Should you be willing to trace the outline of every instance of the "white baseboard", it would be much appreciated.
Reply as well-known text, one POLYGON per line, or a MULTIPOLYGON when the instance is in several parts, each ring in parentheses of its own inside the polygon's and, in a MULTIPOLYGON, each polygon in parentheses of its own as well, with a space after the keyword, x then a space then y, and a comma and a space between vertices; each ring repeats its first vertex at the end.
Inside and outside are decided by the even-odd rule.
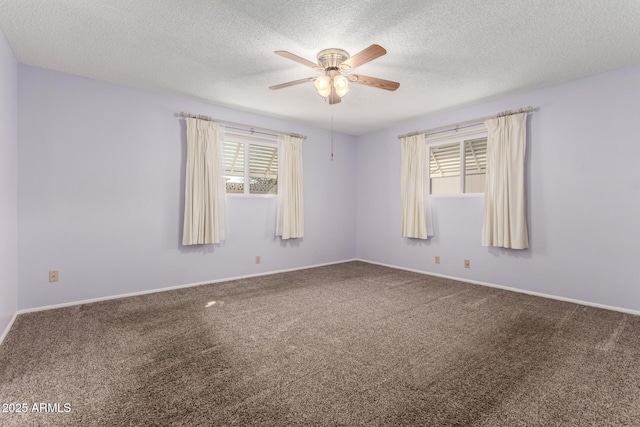
POLYGON ((354 259, 354 261, 359 261, 382 266, 408 271, 428 275, 454 280, 468 283, 500 289, 535 296, 583 305, 635 315, 640 315, 640 311, 612 306, 569 298, 520 289, 491 283, 478 281, 457 277, 445 275, 403 267, 361 259, 354 259))
POLYGON ((355 258, 333 262, 273 271, 240 276, 230 277, 205 281, 201 282, 172 286, 142 291, 115 295, 96 298, 76 301, 58 304, 17 310, 17 314, 22 314, 27 313, 54 309, 91 303, 115 299, 142 295, 179 289, 204 285, 242 279, 256 277, 264 276, 313 268, 356 261, 355 258))
POLYGON ((0 344, 1 346, 4 340, 11 328, 18 314, 19 313, 15 312, 5 329, 0 336, 0 344))
POLYGON ((168 291, 185 288, 229 281, 270 275, 319 267, 357 261, 428 275, 484 286, 551 299, 604 309, 635 315, 640 315, 640 311, 628 309, 596 303, 568 298, 510 287, 491 283, 478 281, 414 269, 388 264, 362 259, 350 259, 326 263, 267 272, 212 280, 194 283, 173 286, 149 290, 116 295, 76 301, 65 303, 18 310, 7 327, 0 338, 0 345, 8 332, 18 314, 47 310, 91 303, 108 300, 168 291))

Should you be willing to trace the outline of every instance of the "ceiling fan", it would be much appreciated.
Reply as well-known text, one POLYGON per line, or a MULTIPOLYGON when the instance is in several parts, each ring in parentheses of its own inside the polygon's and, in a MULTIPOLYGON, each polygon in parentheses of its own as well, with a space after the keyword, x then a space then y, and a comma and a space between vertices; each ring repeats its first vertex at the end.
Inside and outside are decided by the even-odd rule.
POLYGON ((386 54, 386 50, 378 44, 374 44, 351 57, 345 50, 335 48, 325 49, 319 52, 317 56, 317 64, 308 60, 286 51, 274 51, 277 55, 287 58, 320 72, 324 72, 324 75, 316 77, 309 77, 276 85, 269 87, 273 90, 313 81, 319 95, 328 100, 331 105, 341 102, 341 98, 349 92, 349 82, 392 91, 396 90, 400 83, 383 79, 356 74, 344 76, 340 72, 349 72, 360 66, 386 54))

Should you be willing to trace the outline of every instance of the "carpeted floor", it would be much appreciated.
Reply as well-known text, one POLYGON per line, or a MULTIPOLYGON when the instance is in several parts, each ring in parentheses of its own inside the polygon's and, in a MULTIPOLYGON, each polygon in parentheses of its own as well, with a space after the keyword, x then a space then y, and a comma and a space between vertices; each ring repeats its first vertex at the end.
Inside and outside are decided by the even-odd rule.
POLYGON ((640 317, 494 289, 358 262, 337 265, 20 315, 0 348, 0 397, 2 426, 150 426, 155 425, 200 426, 235 425, 284 426, 306 425, 531 426, 640 426, 640 317), (26 404, 27 413, 13 413, 15 403, 26 404))

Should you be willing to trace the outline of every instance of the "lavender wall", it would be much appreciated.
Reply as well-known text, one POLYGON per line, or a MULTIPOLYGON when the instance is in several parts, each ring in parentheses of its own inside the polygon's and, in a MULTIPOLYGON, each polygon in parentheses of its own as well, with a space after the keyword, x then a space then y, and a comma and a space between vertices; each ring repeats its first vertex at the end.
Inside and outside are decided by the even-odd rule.
POLYGON ((640 232, 640 137, 636 126, 640 103, 640 65, 505 98, 497 101, 438 115, 359 137, 357 141, 358 185, 357 257, 367 260, 593 303, 640 311, 640 273, 637 267, 640 232), (426 242, 400 238, 400 145, 396 135, 476 118, 528 105, 540 108, 529 116, 527 163, 528 219, 531 249, 519 251, 480 247, 480 237, 484 200, 480 197, 447 197, 433 198, 435 237, 426 242), (471 259, 471 269, 463 268, 463 259, 471 259), (433 258, 441 255, 441 264, 436 265, 433 258))
POLYGON ((340 134, 335 135, 335 161, 330 161, 330 132, 282 120, 217 107, 187 99, 142 91, 27 66, 19 65, 19 131, 20 135, 19 180, 19 308, 24 309, 230 277, 280 270, 350 259, 355 256, 355 179, 356 149, 354 137, 340 134), (274 238, 276 198, 229 197, 230 238, 220 246, 184 247, 180 246, 183 207, 185 148, 184 122, 173 115, 180 110, 213 116, 220 119, 304 134, 309 137, 304 144, 305 196, 305 239, 286 242, 274 238), (60 270, 60 283, 48 284, 48 270, 60 270), (255 255, 261 255, 261 265, 254 264, 255 255))
POLYGON ((18 64, 2 32, 0 30, 0 273, 0 328, 0 338, 6 329, 16 311, 18 282, 17 233, 17 164, 18 130, 17 126, 18 116, 18 64))
MULTIPOLYGON (((330 162, 330 132, 278 119, 221 108, 186 99, 132 89, 21 65, 18 80, 20 154, 18 162, 19 280, 18 307, 24 309, 171 286, 357 258, 632 310, 640 310, 640 273, 634 268, 636 239, 640 234, 640 168, 636 167, 640 143, 633 124, 640 107, 640 65, 418 120, 361 137, 336 134, 336 160, 330 162), (522 252, 480 247, 483 199, 477 196, 433 198, 435 237, 426 242, 400 239, 399 134, 462 121, 526 105, 540 108, 530 115, 527 176, 528 211, 531 248, 522 252), (275 198, 229 198, 231 237, 223 246, 187 248, 180 246, 183 189, 185 129, 173 113, 185 110, 214 116, 222 119, 302 133, 309 137, 305 143, 306 235, 303 241, 283 243, 273 238, 275 198), (48 284, 47 272, 60 269, 60 283, 48 284), (463 259, 471 259, 471 269, 463 269, 463 259), (262 256, 262 265, 254 265, 255 255, 262 256), (433 262, 437 254, 443 259, 439 266, 433 262)), ((2 190, 3 231, 15 232, 15 219, 6 221, 4 210, 15 199, 15 160, 2 170, 14 185, 2 190)), ((12 75, 3 72, 2 88, 15 94, 15 62, 6 46, 1 66, 14 70, 12 75)), ((7 145, 3 122, 2 159, 15 159, 15 129, 9 128, 7 145)), ((15 262, 15 251, 0 258, 7 272, 15 262)), ((3 119, 17 114, 2 96, 3 119)), ((16 295, 10 279, 1 295, 16 295)), ((2 313, 5 323, 14 311, 10 304, 2 313)))

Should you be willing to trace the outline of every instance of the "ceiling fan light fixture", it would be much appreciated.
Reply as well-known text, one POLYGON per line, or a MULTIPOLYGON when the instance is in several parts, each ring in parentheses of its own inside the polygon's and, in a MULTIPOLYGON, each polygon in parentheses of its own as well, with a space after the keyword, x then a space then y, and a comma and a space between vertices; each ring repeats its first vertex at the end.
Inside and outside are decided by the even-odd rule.
POLYGON ((345 96, 349 91, 348 80, 345 76, 340 75, 336 75, 333 79, 333 85, 338 96, 341 97, 345 96))
POLYGON ((324 76, 320 76, 315 79, 315 86, 318 94, 324 98, 326 98, 330 95, 331 91, 331 78, 325 74, 324 76))
POLYGON ((368 76, 351 74, 344 77, 340 72, 351 72, 357 68, 387 53, 381 45, 373 44, 351 57, 345 50, 334 48, 324 49, 317 54, 317 63, 315 63, 286 51, 275 51, 276 54, 299 63, 316 71, 324 72, 323 76, 304 78, 272 86, 268 89, 279 89, 304 83, 314 81, 317 93, 331 104, 341 103, 341 98, 350 92, 350 83, 357 84, 390 91, 395 91, 401 85, 397 82, 368 76))

